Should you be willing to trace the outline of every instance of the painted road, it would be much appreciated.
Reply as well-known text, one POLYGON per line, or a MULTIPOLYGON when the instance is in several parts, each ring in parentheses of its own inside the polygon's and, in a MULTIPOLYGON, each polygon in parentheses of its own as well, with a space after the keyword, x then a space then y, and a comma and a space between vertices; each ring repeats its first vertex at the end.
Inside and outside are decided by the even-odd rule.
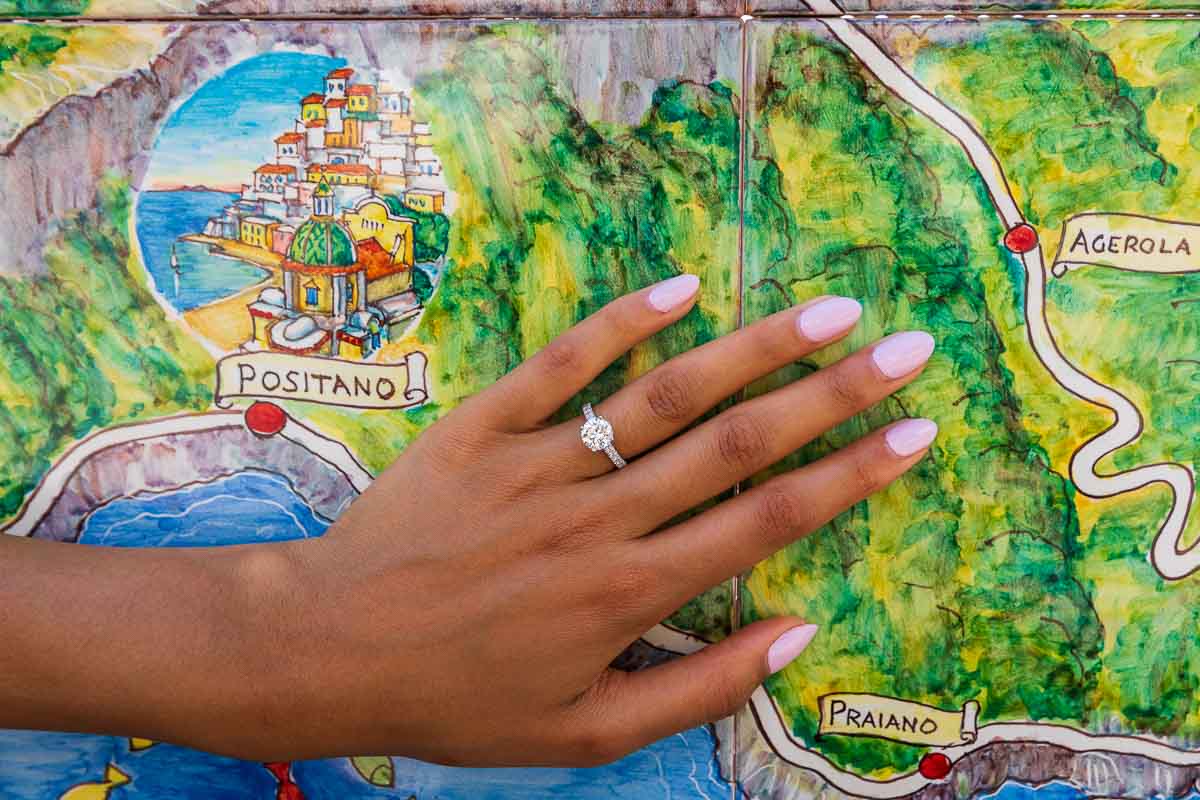
MULTIPOLYGON (((1059 350, 1045 315, 1046 262, 1039 245, 1020 255, 1026 277, 1025 316, 1030 344, 1046 369, 1065 390, 1090 403, 1110 410, 1115 418, 1111 426, 1079 448, 1070 463, 1071 479, 1082 493, 1093 498, 1108 498, 1159 483, 1169 486, 1173 494, 1172 509, 1158 531, 1148 557, 1155 569, 1166 579, 1178 580, 1200 569, 1200 546, 1180 549, 1195 491, 1195 481, 1189 468, 1177 463, 1153 464, 1118 473, 1102 475, 1095 470, 1100 459, 1138 439, 1144 427, 1141 413, 1126 396, 1077 369, 1059 350)), ((1025 223, 997 158, 982 136, 959 114, 922 86, 851 21, 840 17, 822 19, 825 25, 884 86, 956 139, 984 181, 993 205, 1007 230, 1025 223)), ((837 17, 843 13, 833 0, 805 0, 811 9, 819 14, 837 17)))

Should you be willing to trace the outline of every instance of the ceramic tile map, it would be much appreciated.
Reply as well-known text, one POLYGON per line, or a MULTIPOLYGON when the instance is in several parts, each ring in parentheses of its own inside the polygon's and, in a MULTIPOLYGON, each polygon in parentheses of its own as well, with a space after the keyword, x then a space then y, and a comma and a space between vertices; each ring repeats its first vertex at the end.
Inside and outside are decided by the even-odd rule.
POLYGON ((1127 16, 1182 15, 1200 11, 1200 4, 1192 0, 1006 0, 994 2, 987 0, 843 0, 836 2, 821 0, 747 0, 745 9, 748 14, 764 16, 819 16, 849 14, 868 14, 938 16, 947 13, 960 13, 973 16, 1000 17, 1017 15, 1043 17, 1052 14, 1057 16, 1110 15, 1123 14, 1127 16))
MULTIPOLYGON (((183 546, 317 536, 429 424, 544 345, 563 324, 633 289, 687 270, 705 279, 699 310, 610 369, 596 391, 608 393, 648 366, 737 327, 738 151, 742 33, 738 22, 461 23, 244 22, 238 23, 0 26, 0 105, 7 113, 0 178, 7 194, 2 213, 0 417, 8 434, 0 438, 0 523, 7 534, 119 546, 183 546), (307 379, 333 370, 340 381, 307 379)), ((718 751, 716 730, 705 727, 674 736, 607 769, 526 771, 458 771, 381 757, 288 764, 247 764, 140 740, 0 732, 0 797, 52 799, 85 785, 97 797, 252 796, 366 798, 609 798, 730 794, 731 753, 718 751)), ((729 587, 720 587, 680 610, 670 624, 712 639, 730 624, 729 587)), ((628 662, 659 661, 664 652, 639 644, 628 662)))
MULTIPOLYGON (((1200 524, 1193 508, 1200 408, 1200 251, 1195 251, 1200 134, 1195 126, 1198 24, 1185 21, 855 23, 833 17, 823 21, 755 22, 749 36, 744 293, 747 321, 822 292, 862 297, 868 311, 848 346, 860 346, 888 331, 916 327, 933 332, 939 346, 923 378, 890 401, 810 446, 798 460, 814 458, 899 415, 932 416, 942 429, 931 456, 889 490, 751 571, 741 583, 742 621, 790 610, 823 626, 803 664, 775 676, 740 720, 738 745, 739 774, 750 797, 809 797, 825 792, 880 798, 989 794, 1011 797, 1186 796, 1197 779, 1194 630, 1200 524)), ((810 371, 825 358, 797 366, 792 377, 810 371)))
MULTIPOLYGON (((146 9, 146 21, 48 20, 0 24, 0 460, 0 528, 5 534, 120 546, 176 546, 317 537, 424 428, 615 295, 685 271, 702 276, 699 310, 610 369, 587 395, 602 396, 667 357, 809 297, 834 292, 862 298, 867 312, 851 342, 751 389, 759 393, 894 329, 927 328, 940 344, 925 376, 886 403, 815 442, 775 471, 809 461, 897 416, 929 415, 943 431, 930 456, 900 482, 739 578, 691 602, 633 646, 621 663, 636 667, 697 650, 742 623, 787 611, 821 624, 821 633, 798 663, 767 682, 737 718, 671 737, 608 767, 590 770, 459 771, 386 756, 268 764, 242 762, 139 739, 0 731, 0 795, 6 798, 323 797, 440 800, 575 798, 985 798, 1192 797, 1200 774, 1200 598, 1194 480, 1200 415, 1200 20, 1110 17, 1012 20, 1017 4, 987 20, 840 18, 848 8, 812 0, 807 17, 742 20, 723 6, 628 6, 629 19, 479 21, 386 19, 412 6, 355 5, 377 19, 182 20, 216 8, 172 0, 146 9)), ((106 16, 116 4, 0 2, 0 14, 106 16)), ((316 14, 319 6, 249 6, 245 13, 316 14)))

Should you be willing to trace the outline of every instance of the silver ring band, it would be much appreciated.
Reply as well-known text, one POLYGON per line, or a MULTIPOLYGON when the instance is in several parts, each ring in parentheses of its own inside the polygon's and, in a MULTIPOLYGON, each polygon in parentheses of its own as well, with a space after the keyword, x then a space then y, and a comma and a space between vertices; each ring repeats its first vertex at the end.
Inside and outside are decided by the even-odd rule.
POLYGON ((585 421, 581 427, 580 434, 583 443, 591 452, 604 452, 618 470, 628 465, 616 449, 613 443, 613 429, 611 423, 603 417, 595 414, 591 403, 585 403, 582 408, 585 421))

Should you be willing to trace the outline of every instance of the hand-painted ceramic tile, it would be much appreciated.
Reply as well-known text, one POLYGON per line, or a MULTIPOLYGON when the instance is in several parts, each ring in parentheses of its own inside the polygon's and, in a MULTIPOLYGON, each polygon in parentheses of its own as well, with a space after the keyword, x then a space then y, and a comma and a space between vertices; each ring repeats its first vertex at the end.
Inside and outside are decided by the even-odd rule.
POLYGON ((974 16, 999 17, 1023 13, 1039 16, 1050 14, 1063 15, 1082 15, 1087 13, 1114 14, 1122 12, 1150 13, 1161 12, 1183 15, 1191 11, 1200 11, 1200 4, 1193 0, 1021 0, 999 3, 982 0, 748 0, 747 9, 750 14, 772 16, 837 16, 844 13, 859 14, 910 14, 941 15, 952 11, 974 16))
POLYGON ((753 24, 751 84, 748 88, 744 302, 748 321, 825 292, 862 298, 864 321, 848 343, 794 368, 792 378, 889 332, 917 328, 933 332, 939 346, 924 376, 883 405, 824 436, 786 467, 816 458, 900 416, 931 416, 942 429, 930 455, 894 485, 753 570, 740 584, 744 622, 785 612, 819 623, 822 631, 800 662, 771 679, 739 722, 738 773, 754 798, 809 797, 826 791, 873 798, 996 795, 1001 797, 1182 796, 1200 773, 1200 658, 1195 634, 1200 597, 1200 514, 1194 502, 1194 476, 1200 464, 1200 316, 1200 152, 1198 24, 1186 21, 856 23, 836 19, 753 24))
POLYGON ((28 18, 55 17, 84 17, 115 20, 150 19, 196 16, 246 17, 286 15, 295 16, 382 17, 395 16, 430 17, 658 17, 736 17, 742 13, 742 0, 502 0, 496 3, 485 0, 0 0, 0 16, 28 18))
MULTIPOLYGON (((415 436, 466 396, 493 382, 571 323, 625 291, 686 271, 704 277, 700 308, 611 368, 588 393, 598 398, 665 357, 735 328, 737 315, 740 29, 734 22, 447 23, 311 22, 0 26, 0 92, 6 97, 0 221, 0 422, 0 525, 10 535, 125 546, 185 546, 317 536, 415 436)), ((247 764, 138 740, 0 732, 0 795, 43 800, 85 785, 94 797, 279 796, 400 798, 730 797, 713 731, 697 728, 603 770, 538 770, 514 779, 379 757, 275 766, 247 764)), ((678 650, 683 628, 710 639, 722 636, 729 620, 729 593, 719 589, 684 608, 648 640, 678 650)), ((630 663, 662 656, 643 644, 630 663)))

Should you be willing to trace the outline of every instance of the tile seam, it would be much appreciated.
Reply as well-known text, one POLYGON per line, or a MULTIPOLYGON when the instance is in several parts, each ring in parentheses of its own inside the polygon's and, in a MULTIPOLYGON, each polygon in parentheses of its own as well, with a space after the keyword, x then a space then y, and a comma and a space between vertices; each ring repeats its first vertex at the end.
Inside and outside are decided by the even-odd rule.
POLYGON ((16 16, 0 18, 0 24, 28 23, 73 25, 94 24, 178 24, 248 22, 350 22, 367 23, 390 22, 462 23, 531 22, 689 22, 693 23, 744 22, 743 16, 769 21, 795 21, 845 18, 863 22, 911 21, 916 20, 933 21, 1072 21, 1090 19, 1119 20, 1174 20, 1197 19, 1200 9, 1199 5, 1170 9, 1129 9, 1117 7, 1106 9, 1061 9, 1009 10, 918 8, 886 12, 874 9, 848 12, 842 15, 808 14, 785 11, 746 11, 744 15, 680 16, 649 15, 645 16, 511 15, 442 15, 396 14, 355 15, 343 14, 198 14, 151 16, 16 16))
MULTIPOLYGON (((737 317, 737 329, 743 328, 745 323, 745 296, 744 292, 745 266, 746 180, 747 143, 750 134, 749 117, 750 65, 750 30, 753 19, 749 17, 742 17, 740 27, 741 67, 739 99, 738 176, 738 209, 737 276, 736 285, 738 310, 737 317)), ((730 767, 731 771, 730 790, 731 800, 739 800, 740 768, 739 736, 740 712, 732 715, 730 751, 730 767)), ((730 579, 730 632, 736 632, 740 627, 741 612, 740 589, 740 574, 734 574, 730 579)), ((744 386, 739 392, 737 402, 744 402, 748 391, 744 386)), ((743 482, 739 481, 734 487, 734 496, 741 493, 743 482)))

